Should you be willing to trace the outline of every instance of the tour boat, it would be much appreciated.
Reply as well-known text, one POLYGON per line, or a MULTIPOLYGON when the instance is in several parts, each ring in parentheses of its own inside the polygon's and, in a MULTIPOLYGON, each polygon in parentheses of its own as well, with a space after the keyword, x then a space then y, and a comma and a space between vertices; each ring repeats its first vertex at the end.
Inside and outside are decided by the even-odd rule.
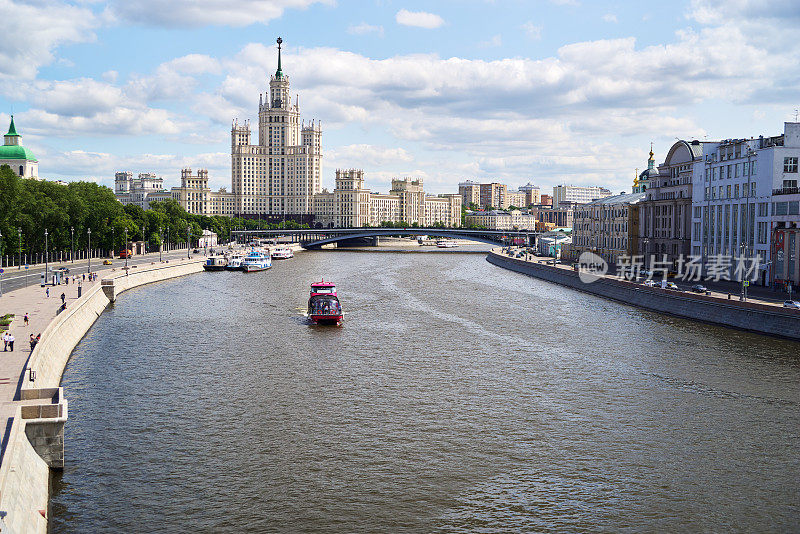
POLYGON ((239 254, 234 254, 228 258, 227 264, 225 267, 226 270, 242 270, 242 256, 239 254))
POLYGON ((437 242, 436 246, 439 248, 451 248, 458 247, 458 243, 454 241, 448 240, 441 240, 437 242))
POLYGON ((261 250, 253 249, 242 259, 242 269, 246 272, 251 272, 269 269, 271 266, 271 259, 269 253, 265 252, 261 250))
POLYGON ((289 247, 278 247, 271 251, 271 257, 274 259, 288 259, 293 257, 293 250, 289 247))
POLYGON ((340 303, 338 299, 335 284, 323 280, 320 282, 312 283, 310 293, 308 304, 308 315, 313 323, 324 324, 338 325, 341 321, 343 317, 340 303))
POLYGON ((206 271, 219 271, 225 269, 228 263, 227 259, 223 256, 219 255, 208 257, 206 262, 203 266, 206 271))

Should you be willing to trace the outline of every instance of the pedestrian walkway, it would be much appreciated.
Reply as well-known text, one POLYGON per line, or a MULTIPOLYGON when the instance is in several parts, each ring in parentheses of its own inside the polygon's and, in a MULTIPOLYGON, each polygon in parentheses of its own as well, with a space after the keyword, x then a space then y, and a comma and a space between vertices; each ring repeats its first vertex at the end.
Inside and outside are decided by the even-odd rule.
MULTIPOLYGON (((45 288, 35 285, 4 294, 0 301, 0 316, 10 313, 16 314, 8 329, 15 337, 14 351, 0 352, 0 425, 2 425, 2 451, 6 445, 6 437, 18 404, 19 389, 24 379, 23 373, 31 352, 29 341, 30 334, 37 335, 43 332, 56 316, 61 305, 60 294, 65 293, 67 309, 76 301, 79 283, 72 283, 49 287, 50 298, 46 296, 45 288), (24 326, 24 317, 27 312, 29 319, 29 326, 24 326)), ((99 276, 96 282, 81 282, 84 293, 100 282, 99 276)))

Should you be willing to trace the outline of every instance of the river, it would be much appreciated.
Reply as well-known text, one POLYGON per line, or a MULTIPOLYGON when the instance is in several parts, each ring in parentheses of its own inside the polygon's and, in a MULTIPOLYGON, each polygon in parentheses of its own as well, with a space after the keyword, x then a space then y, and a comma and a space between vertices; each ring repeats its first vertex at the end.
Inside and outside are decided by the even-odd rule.
POLYGON ((796 531, 800 526, 800 344, 692 322, 625 306, 494 267, 482 255, 422 253, 303 252, 260 273, 205 273, 141 287, 123 294, 99 319, 75 350, 62 381, 69 402, 64 473, 55 477, 51 509, 51 532, 436 532, 796 531), (310 327, 303 316, 309 284, 322 278, 336 282, 346 315, 342 327, 310 327))

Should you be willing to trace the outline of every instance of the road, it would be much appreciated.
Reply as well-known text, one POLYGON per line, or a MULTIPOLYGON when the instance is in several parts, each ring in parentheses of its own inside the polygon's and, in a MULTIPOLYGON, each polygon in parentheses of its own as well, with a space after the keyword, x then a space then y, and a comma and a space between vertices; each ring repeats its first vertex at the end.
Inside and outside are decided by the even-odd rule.
MULTIPOLYGON (((3 294, 31 285, 40 285, 40 276, 45 270, 44 264, 31 265, 28 269, 13 267, 5 267, 4 272, 0 277, 0 282, 3 294)), ((49 263, 48 268, 51 274, 54 268, 67 267, 70 275, 81 275, 88 272, 88 260, 77 260, 73 262, 49 263)), ((92 271, 100 273, 112 269, 119 269, 125 266, 125 260, 116 258, 112 260, 112 265, 103 265, 104 258, 92 258, 91 263, 92 271)), ((130 257, 128 261, 128 266, 146 264, 159 261, 159 252, 130 257)), ((187 257, 187 251, 183 249, 163 253, 162 257, 165 261, 183 258, 187 257)), ((204 253, 201 248, 200 254, 204 253)))

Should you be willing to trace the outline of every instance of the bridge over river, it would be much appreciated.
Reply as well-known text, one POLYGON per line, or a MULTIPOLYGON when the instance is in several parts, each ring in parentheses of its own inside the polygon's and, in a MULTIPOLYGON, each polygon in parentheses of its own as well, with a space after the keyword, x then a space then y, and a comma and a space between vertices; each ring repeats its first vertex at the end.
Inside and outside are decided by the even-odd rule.
POLYGON ((522 239, 524 244, 533 246, 539 233, 530 231, 485 230, 453 228, 425 228, 419 227, 395 228, 374 227, 376 228, 341 228, 319 229, 269 230, 240 230, 232 232, 233 237, 239 242, 245 242, 253 238, 289 238, 291 242, 299 243, 306 249, 318 248, 324 245, 343 241, 373 239, 373 243, 377 244, 377 239, 382 236, 428 236, 437 238, 460 239, 492 244, 505 244, 516 239, 522 239))

